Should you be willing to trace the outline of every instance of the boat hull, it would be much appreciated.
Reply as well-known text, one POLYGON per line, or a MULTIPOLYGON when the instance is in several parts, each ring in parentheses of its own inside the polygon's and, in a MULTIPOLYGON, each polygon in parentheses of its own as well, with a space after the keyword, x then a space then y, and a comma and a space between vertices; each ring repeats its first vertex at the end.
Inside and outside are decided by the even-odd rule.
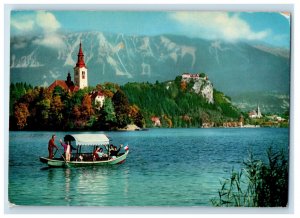
POLYGON ((49 159, 44 157, 40 157, 40 161, 43 163, 47 163, 49 167, 78 167, 95 166, 99 166, 112 165, 119 164, 123 163, 126 159, 127 155, 128 155, 129 151, 126 151, 123 155, 119 156, 114 159, 107 160, 93 161, 73 161, 65 162, 64 160, 58 159, 49 159))

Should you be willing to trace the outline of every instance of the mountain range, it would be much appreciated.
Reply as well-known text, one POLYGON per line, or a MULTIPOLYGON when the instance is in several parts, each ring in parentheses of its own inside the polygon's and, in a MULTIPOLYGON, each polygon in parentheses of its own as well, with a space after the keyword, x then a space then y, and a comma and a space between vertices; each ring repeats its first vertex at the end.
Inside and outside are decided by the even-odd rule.
POLYGON ((89 85, 94 86, 108 81, 123 84, 130 82, 143 82, 168 81, 183 73, 197 73, 204 72, 213 83, 214 87, 230 96, 239 93, 268 93, 273 92, 288 95, 290 84, 290 55, 289 50, 256 43, 240 42, 228 42, 217 40, 208 40, 175 35, 143 36, 132 36, 99 32, 86 32, 82 33, 61 33, 60 37, 65 45, 58 47, 45 46, 38 43, 40 36, 28 37, 12 37, 10 43, 10 74, 11 82, 26 82, 31 84, 48 86, 56 79, 65 79, 69 71, 73 76, 73 68, 77 60, 77 55, 80 41, 82 42, 83 50, 88 71, 89 85))

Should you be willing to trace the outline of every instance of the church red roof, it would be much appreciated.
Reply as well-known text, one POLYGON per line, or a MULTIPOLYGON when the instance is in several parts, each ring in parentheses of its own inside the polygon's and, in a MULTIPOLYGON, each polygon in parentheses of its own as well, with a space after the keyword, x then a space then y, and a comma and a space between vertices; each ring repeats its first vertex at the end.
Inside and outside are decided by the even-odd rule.
POLYGON ((79 90, 79 87, 75 85, 68 86, 66 82, 67 81, 61 80, 56 80, 47 88, 52 91, 53 91, 55 87, 57 87, 58 86, 67 91, 75 92, 79 90))
POLYGON ((70 87, 69 87, 71 92, 77 92, 79 89, 79 87, 75 85, 70 87))
POLYGON ((70 89, 69 88, 64 80, 55 80, 49 87, 48 89, 53 90, 56 86, 60 86, 62 88, 66 90, 70 89))
POLYGON ((76 67, 86 67, 85 64, 84 59, 84 55, 82 49, 82 45, 80 41, 80 45, 79 50, 77 57, 78 55, 78 61, 77 59, 76 67))

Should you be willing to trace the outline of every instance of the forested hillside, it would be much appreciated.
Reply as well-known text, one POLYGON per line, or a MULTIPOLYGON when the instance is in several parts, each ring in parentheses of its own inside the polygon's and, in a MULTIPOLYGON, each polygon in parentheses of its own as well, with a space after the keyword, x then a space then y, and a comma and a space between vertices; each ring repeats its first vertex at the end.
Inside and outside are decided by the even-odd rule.
POLYGON ((203 123, 214 122, 216 127, 227 121, 237 121, 240 115, 240 111, 231 104, 230 98, 225 96, 223 93, 213 89, 213 103, 209 103, 208 99, 193 90, 195 82, 183 82, 180 75, 175 80, 166 82, 146 83, 128 83, 120 87, 118 84, 110 83, 99 84, 95 87, 86 88, 73 93, 66 91, 57 86, 53 91, 43 87, 33 87, 23 83, 11 84, 10 91, 10 130, 111 130, 123 128, 129 124, 134 124, 142 128, 154 126, 154 118, 159 119, 161 123, 160 127, 201 127, 203 123), (100 92, 105 96, 105 100, 101 109, 95 102, 92 96, 96 92, 100 92))
POLYGON ((122 89, 128 97, 129 101, 139 107, 145 119, 147 126, 151 126, 152 122, 151 117, 159 117, 163 126, 170 127, 201 127, 204 122, 213 122, 220 126, 224 121, 233 120, 238 120, 239 116, 241 115, 238 109, 231 104, 230 99, 221 92, 214 89, 214 103, 208 103, 208 100, 204 97, 194 92, 192 88, 195 83, 191 82, 186 84, 181 81, 181 77, 178 77, 173 81, 159 83, 158 80, 155 84, 147 83, 128 83, 121 87, 122 89))

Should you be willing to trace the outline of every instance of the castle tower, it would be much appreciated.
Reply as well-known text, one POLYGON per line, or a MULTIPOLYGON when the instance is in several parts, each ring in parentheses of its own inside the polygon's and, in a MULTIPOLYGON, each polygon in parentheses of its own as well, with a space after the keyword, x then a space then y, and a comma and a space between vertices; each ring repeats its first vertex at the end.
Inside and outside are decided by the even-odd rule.
POLYGON ((77 54, 78 58, 75 68, 74 66, 74 79, 75 85, 76 85, 81 89, 82 89, 88 86, 88 80, 87 69, 84 60, 84 55, 82 51, 82 45, 80 41, 80 45, 78 55, 77 54))

